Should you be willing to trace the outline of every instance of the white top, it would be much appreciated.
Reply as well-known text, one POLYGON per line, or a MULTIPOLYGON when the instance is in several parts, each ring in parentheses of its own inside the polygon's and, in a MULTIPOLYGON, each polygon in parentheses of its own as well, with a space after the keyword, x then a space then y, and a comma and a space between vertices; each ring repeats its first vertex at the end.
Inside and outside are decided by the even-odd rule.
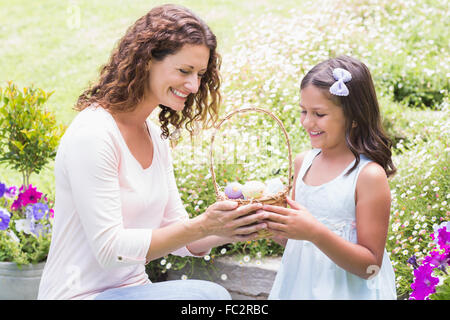
MULTIPOLYGON (((281 264, 268 299, 355 299, 359 300, 368 299, 396 299, 395 275, 390 261, 385 249, 381 268, 376 276, 368 280, 359 277, 343 269, 337 265, 312 243, 308 241, 288 239, 281 264)), ((318 186, 309 186, 304 183, 303 178, 316 156, 320 153, 321 149, 313 149, 305 156, 296 181, 295 201, 306 207, 313 216, 341 237, 350 242, 357 243, 357 237, 355 216, 356 208, 354 195, 358 176, 364 166, 372 160, 360 154, 360 162, 355 170, 346 176, 346 172, 354 166, 355 160, 337 177, 331 181, 318 186)))
MULTIPOLYGON (((167 141, 160 137, 161 129, 147 119, 147 123, 154 148, 153 160, 150 167, 144 169, 130 152, 112 115, 104 109, 91 106, 80 112, 75 118, 61 139, 55 162, 56 195, 53 231, 50 249, 40 285, 38 299, 92 299, 106 289, 151 283, 145 271, 146 257, 152 239, 152 229, 159 228, 189 217, 181 201, 174 177, 171 154, 167 141)), ((181 256, 192 255, 185 246, 172 253, 181 256)))

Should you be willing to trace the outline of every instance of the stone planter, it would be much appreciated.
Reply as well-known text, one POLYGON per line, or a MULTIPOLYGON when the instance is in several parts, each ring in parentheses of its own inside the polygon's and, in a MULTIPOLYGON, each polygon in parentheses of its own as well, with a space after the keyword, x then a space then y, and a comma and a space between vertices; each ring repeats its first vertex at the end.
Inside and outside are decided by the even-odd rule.
POLYGON ((35 300, 37 298, 41 276, 46 262, 42 262, 37 264, 23 265, 20 270, 14 262, 0 262, 0 300, 35 300))

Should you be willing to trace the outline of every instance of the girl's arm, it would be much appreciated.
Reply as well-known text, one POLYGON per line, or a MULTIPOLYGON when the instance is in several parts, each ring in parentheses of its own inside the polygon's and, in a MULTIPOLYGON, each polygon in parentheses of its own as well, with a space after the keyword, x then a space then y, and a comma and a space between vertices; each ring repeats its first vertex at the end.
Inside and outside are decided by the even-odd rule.
POLYGON ((375 274, 381 267, 389 221, 390 209, 390 191, 386 175, 382 167, 375 163, 370 163, 362 169, 357 182, 355 198, 356 202, 356 224, 358 241, 356 244, 346 240, 336 234, 314 218, 305 208, 288 198, 290 209, 264 205, 264 209, 273 212, 265 212, 272 222, 268 222, 268 226, 277 234, 289 238, 307 240, 313 243, 333 261, 342 268, 362 278, 367 279, 375 274))
MULTIPOLYGON (((304 158, 308 151, 306 151, 297 155, 295 159, 294 160, 294 173, 292 190, 291 197, 293 199, 295 199, 296 179, 297 181, 298 174, 302 165, 304 158)), ((276 235, 271 238, 271 239, 280 245, 284 247, 285 247, 287 242, 287 238, 282 236, 278 236, 276 235)))

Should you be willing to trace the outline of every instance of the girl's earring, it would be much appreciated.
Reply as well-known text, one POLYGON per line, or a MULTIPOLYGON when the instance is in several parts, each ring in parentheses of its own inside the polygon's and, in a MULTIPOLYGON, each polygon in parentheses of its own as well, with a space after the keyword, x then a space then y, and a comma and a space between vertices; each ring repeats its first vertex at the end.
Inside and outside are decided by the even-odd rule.
POLYGON ((352 128, 358 127, 357 126, 357 125, 356 121, 352 121, 352 128))

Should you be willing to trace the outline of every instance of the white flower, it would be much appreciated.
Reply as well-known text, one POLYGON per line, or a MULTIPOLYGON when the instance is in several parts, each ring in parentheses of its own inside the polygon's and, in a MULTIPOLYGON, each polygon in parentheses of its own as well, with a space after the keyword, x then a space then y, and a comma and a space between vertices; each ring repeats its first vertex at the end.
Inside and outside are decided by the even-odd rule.
POLYGON ((183 274, 181 277, 181 280, 186 280, 189 278, 187 276, 183 274))
POLYGON ((166 269, 170 269, 172 265, 170 262, 168 264, 167 262, 166 269))
POLYGON ((205 255, 204 258, 205 261, 209 261, 210 260, 210 256, 209 255, 205 255))
POLYGON ((436 187, 432 190, 436 192, 440 190, 440 188, 438 187, 436 187))
POLYGON ((250 258, 247 254, 246 257, 245 255, 243 259, 244 261, 244 262, 248 263, 250 260, 250 258))
POLYGON ((222 274, 221 277, 221 278, 223 281, 227 280, 227 275, 226 274, 222 274))
POLYGON ((31 234, 31 221, 27 219, 20 219, 15 221, 17 233, 22 231, 26 234, 31 234))
POLYGON ((227 249, 226 248, 222 248, 220 252, 221 254, 225 254, 227 251, 227 249))
POLYGON ((164 266, 167 262, 166 259, 162 259, 160 262, 160 264, 164 266))

